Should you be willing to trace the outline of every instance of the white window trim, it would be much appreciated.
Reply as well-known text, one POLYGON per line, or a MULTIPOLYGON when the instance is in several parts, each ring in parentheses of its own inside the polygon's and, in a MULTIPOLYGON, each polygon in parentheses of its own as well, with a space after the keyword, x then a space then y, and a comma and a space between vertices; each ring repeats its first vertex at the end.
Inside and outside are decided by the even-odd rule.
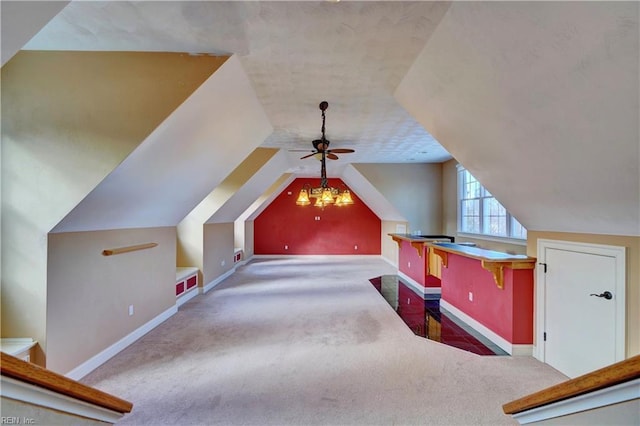
POLYGON ((466 232, 462 232, 458 231, 458 237, 463 237, 484 240, 495 242, 507 243, 508 244, 526 246, 528 240, 515 238, 507 237, 494 236, 486 234, 479 234, 466 232))
MULTIPOLYGON (((456 164, 456 170, 457 192, 456 196, 457 226, 457 233, 459 237, 464 237, 490 241, 526 246, 528 237, 524 239, 510 237, 506 237, 481 233, 476 233, 461 231, 462 216, 461 207, 462 183, 460 177, 460 172, 467 169, 460 164, 456 164)), ((507 209, 507 215, 512 218, 512 216, 507 209)), ((510 222, 507 227, 510 229, 510 222)))

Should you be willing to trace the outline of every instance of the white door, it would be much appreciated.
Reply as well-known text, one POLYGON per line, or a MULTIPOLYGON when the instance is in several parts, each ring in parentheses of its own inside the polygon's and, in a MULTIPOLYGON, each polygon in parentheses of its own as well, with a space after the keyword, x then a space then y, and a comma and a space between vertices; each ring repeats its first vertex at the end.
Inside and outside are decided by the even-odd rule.
POLYGON ((547 272, 542 271, 544 292, 543 306, 544 314, 542 337, 544 361, 569 377, 575 377, 603 367, 624 359, 624 257, 614 256, 609 251, 599 252, 590 246, 586 252, 583 247, 567 246, 563 247, 552 244, 543 247, 541 263, 546 264, 547 272), (619 282, 622 270, 622 289, 619 282))

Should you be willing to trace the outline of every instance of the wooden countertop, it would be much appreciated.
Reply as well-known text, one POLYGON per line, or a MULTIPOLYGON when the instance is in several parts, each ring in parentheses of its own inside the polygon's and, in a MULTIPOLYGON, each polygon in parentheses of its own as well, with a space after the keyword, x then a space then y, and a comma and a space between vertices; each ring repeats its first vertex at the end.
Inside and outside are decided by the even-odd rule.
POLYGON ((451 241, 452 237, 445 235, 424 235, 402 234, 390 233, 387 235, 391 236, 394 241, 398 242, 398 240, 403 240, 411 242, 417 242, 424 243, 422 242, 445 241, 451 241))
POLYGON ((535 262, 537 259, 524 255, 518 255, 484 249, 478 247, 461 245, 456 243, 436 242, 428 242, 427 245, 437 248, 443 251, 460 255, 480 260, 493 261, 516 261, 535 262))
POLYGON ((431 249, 435 255, 439 256, 442 260, 442 265, 448 268, 448 254, 450 253, 478 260, 480 261, 483 268, 492 273, 496 284, 500 289, 504 289, 504 268, 517 269, 535 269, 536 258, 523 255, 517 255, 452 243, 436 242, 428 242, 424 244, 431 249))

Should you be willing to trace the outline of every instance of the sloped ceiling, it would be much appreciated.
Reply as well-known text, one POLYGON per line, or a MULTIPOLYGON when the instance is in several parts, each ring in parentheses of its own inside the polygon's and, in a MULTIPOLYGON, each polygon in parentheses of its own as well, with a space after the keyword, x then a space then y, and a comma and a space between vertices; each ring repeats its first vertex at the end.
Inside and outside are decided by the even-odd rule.
MULTIPOLYGON (((234 221, 257 199, 268 189, 270 185, 282 175, 282 171, 289 168, 289 158, 285 152, 281 150, 263 148, 259 148, 260 150, 271 151, 271 156, 253 173, 236 188, 231 191, 231 194, 220 207, 211 216, 205 223, 225 223, 234 221)), ((220 184, 216 190, 223 189, 220 184)))
POLYGON ((179 107, 149 135, 147 139, 135 150, 54 228, 52 232, 64 232, 111 229, 175 226, 272 132, 272 128, 237 58, 232 56, 179 107), (241 126, 236 125, 238 117, 243 117, 245 123, 241 126))
POLYGON ((453 4, 396 91, 397 100, 530 230, 633 235, 640 235, 639 38, 637 2, 465 2, 453 4))
POLYGON ((43 26, 47 23, 69 4, 69 1, 8 1, 4 0, 0 2, 0 14, 2 33, 0 40, 1 46, 1 64, 3 65, 10 59, 35 35, 41 30, 43 26))
POLYGON ((228 57, 196 57, 184 54, 145 52, 79 52, 21 51, 2 68, 2 149, 3 223, 32 224, 45 233, 54 227, 130 154, 223 63, 228 57))
MULTIPOLYGON (((420 162, 449 160, 451 156, 394 100, 393 91, 407 71, 449 7, 449 2, 294 1, 290 2, 266 1, 73 1, 26 45, 26 49, 77 50, 168 51, 222 55, 235 54, 239 58, 274 129, 262 147, 312 150, 311 141, 319 137, 321 124, 318 104, 325 99, 330 103, 327 113, 327 136, 335 147, 356 148, 356 153, 341 157, 340 163, 359 162, 420 162)), ((295 173, 316 173, 314 161, 300 161, 298 156, 292 156, 295 173)), ((330 164, 328 173, 335 175, 333 169, 339 164, 330 164)))
MULTIPOLYGON (((320 123, 318 101, 329 100, 327 130, 333 146, 353 147, 358 150, 329 165, 329 176, 344 176, 349 163, 446 161, 451 153, 485 184, 528 229, 640 235, 640 191, 638 133, 638 4, 634 2, 135 2, 71 2, 26 45, 26 49, 168 51, 221 54, 236 53, 274 130, 260 146, 304 149, 318 136, 320 123)), ((128 225, 140 223, 149 212, 154 223, 169 223, 167 213, 133 209, 127 211, 136 216, 128 225)), ((302 175, 316 174, 317 163, 297 160, 297 154, 290 154, 294 165, 287 171, 302 175)), ((91 194, 86 201, 115 214, 110 201, 97 202, 91 194)), ((99 195, 109 196, 115 192, 111 180, 99 195)), ((241 114, 235 120, 250 121, 241 114)))
POLYGON ((348 165, 342 173, 342 179, 375 214, 383 221, 394 221, 405 222, 407 220, 379 191, 376 187, 372 185, 370 181, 365 178, 353 165, 348 165))
POLYGON ((284 173, 274 182, 239 216, 237 220, 242 221, 253 221, 281 192, 297 177, 293 174, 289 173, 284 173))

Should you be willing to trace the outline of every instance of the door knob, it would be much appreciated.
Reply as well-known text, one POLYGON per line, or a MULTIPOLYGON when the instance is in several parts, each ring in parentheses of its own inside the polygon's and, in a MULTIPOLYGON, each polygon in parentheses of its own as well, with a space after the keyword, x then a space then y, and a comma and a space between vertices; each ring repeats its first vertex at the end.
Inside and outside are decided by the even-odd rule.
POLYGON ((600 294, 598 294, 592 293, 594 294, 590 294, 590 296, 593 296, 608 299, 606 300, 611 300, 613 296, 611 292, 607 291, 604 292, 600 294))

